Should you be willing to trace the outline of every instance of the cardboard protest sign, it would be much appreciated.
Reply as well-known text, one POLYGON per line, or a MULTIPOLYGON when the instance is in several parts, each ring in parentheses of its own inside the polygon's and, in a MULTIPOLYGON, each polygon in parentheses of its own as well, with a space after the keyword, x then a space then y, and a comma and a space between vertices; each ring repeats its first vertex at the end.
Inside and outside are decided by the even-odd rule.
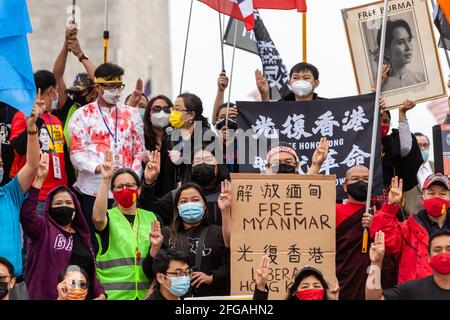
POLYGON ((270 290, 269 299, 286 299, 288 290, 297 271, 306 265, 313 265, 322 271, 326 279, 331 285, 335 285, 335 201, 336 197, 335 176, 283 174, 270 175, 252 174, 232 174, 232 192, 233 196, 232 213, 231 254, 231 295, 243 295, 250 294, 254 291, 256 270, 260 264, 261 258, 265 253, 270 259, 270 270, 268 284, 270 290))

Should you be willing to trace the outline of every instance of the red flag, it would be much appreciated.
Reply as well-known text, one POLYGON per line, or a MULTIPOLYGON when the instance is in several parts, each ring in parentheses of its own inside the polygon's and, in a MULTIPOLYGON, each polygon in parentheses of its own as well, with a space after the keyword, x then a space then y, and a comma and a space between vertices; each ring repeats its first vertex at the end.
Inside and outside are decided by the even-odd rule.
POLYGON ((206 4, 215 10, 220 12, 231 17, 241 21, 245 24, 247 31, 252 30, 255 24, 253 10, 252 0, 239 0, 235 1, 231 0, 198 0, 206 4))
POLYGON ((253 2, 254 8, 261 9, 277 9, 288 10, 297 9, 298 12, 306 12, 307 10, 306 0, 253 0, 253 2))
POLYGON ((447 21, 450 25, 450 1, 448 0, 438 0, 439 5, 441 8, 443 12, 447 19, 447 21))

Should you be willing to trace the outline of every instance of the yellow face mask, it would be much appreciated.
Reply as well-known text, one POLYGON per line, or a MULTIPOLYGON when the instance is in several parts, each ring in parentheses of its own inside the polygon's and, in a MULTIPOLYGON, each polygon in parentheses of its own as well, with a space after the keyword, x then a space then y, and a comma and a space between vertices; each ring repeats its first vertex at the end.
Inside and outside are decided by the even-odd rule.
POLYGON ((184 126, 184 121, 180 118, 182 118, 183 112, 182 111, 172 110, 172 111, 169 118, 170 123, 173 128, 178 129, 184 126))

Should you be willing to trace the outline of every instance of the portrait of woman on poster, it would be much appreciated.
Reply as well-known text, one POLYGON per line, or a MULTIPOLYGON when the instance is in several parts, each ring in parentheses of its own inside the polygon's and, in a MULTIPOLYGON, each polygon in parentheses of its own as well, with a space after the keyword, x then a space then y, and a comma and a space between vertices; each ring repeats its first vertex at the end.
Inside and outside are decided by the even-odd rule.
MULTIPOLYGON (((414 58, 414 54, 417 54, 415 45, 418 41, 414 41, 413 33, 410 26, 406 20, 402 19, 392 20, 387 22, 384 61, 384 63, 389 67, 388 76, 382 87, 383 92, 389 91, 411 86, 425 82, 426 78, 423 69, 423 65, 419 62, 415 63, 414 58)), ((381 29, 379 29, 377 36, 377 42, 379 45, 381 38, 381 29)))

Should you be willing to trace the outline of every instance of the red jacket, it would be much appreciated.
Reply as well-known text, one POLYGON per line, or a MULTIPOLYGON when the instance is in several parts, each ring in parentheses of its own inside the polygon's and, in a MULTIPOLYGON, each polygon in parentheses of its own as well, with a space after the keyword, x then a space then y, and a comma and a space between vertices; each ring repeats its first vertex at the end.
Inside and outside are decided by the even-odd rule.
POLYGON ((432 275, 432 270, 429 264, 428 257, 428 252, 429 232, 426 227, 426 223, 423 215, 427 215, 424 210, 414 215, 410 215, 406 221, 400 223, 397 219, 396 216, 400 208, 396 205, 390 205, 385 203, 380 211, 375 214, 370 229, 370 235, 374 238, 375 232, 382 230, 385 234, 385 242, 386 252, 395 256, 399 263, 398 280, 399 283, 422 278, 432 275))

